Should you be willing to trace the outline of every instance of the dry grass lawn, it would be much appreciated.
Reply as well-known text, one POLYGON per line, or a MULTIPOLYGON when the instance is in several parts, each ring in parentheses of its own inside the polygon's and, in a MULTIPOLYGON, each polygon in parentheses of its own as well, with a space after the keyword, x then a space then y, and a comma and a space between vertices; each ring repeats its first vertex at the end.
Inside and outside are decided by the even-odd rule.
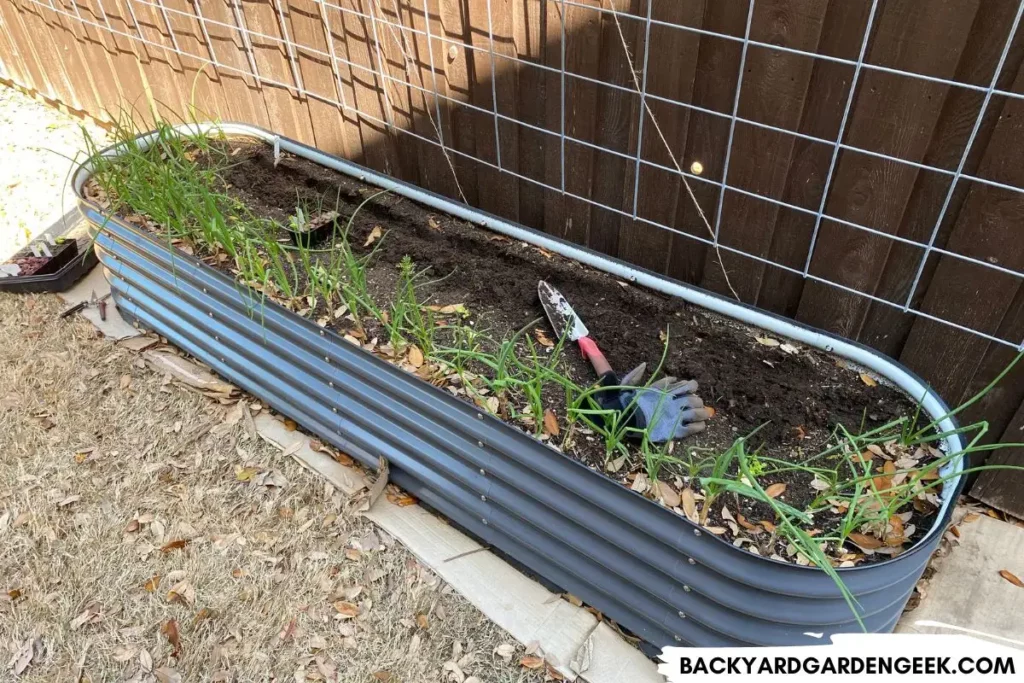
POLYGON ((220 423, 229 407, 170 382, 145 366, 139 355, 104 340, 82 319, 57 320, 62 304, 54 295, 0 297, 0 680, 49 681, 232 681, 487 682, 540 681, 541 674, 520 667, 521 650, 503 633, 386 534, 347 510, 344 497, 262 440, 247 433, 243 423, 189 439, 209 423, 220 423))

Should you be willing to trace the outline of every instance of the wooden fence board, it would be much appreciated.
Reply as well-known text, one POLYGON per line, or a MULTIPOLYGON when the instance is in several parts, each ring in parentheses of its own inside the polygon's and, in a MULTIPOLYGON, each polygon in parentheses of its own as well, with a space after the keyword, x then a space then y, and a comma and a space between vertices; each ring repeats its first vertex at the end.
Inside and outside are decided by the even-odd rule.
MULTIPOLYGON (((948 86, 874 71, 863 72, 847 128, 846 143, 916 161, 923 160, 949 90, 948 86), (889 125, 879 125, 879 120, 888 116, 889 125)), ((931 69, 946 78, 952 78, 978 6, 976 2, 901 0, 883 5, 876 20, 879 25, 867 55, 871 62, 913 71, 931 69), (923 43, 913 51, 903 49, 906 42, 923 43)), ((896 233, 916 180, 922 172, 914 167, 845 150, 840 156, 826 206, 826 213, 888 233, 896 233)), ((809 272, 846 286, 873 292, 893 241, 823 219, 809 272)), ((803 292, 797 318, 845 336, 856 336, 868 301, 821 283, 809 282, 803 292)))
MULTIPOLYGON (((742 49, 738 42, 710 36, 701 36, 697 62, 697 74, 693 94, 693 104, 718 112, 731 113, 737 84, 742 49)), ((693 111, 689 117, 685 151, 681 155, 681 166, 687 170, 695 160, 702 164, 706 178, 721 180, 723 173, 729 127, 727 119, 693 111)), ((674 235, 671 242, 667 271, 669 275, 690 282, 700 282, 707 250, 704 244, 681 235, 674 235)), ((740 3, 707 2, 702 28, 716 32, 742 36, 745 31, 747 12, 738 10, 740 3)), ((711 235, 691 201, 680 197, 674 228, 710 240, 711 235)), ((713 229, 718 198, 718 188, 705 183, 691 182, 692 187, 699 203, 713 229)))
MULTIPOLYGON (((308 46, 309 50, 297 49, 295 55, 304 88, 311 93, 330 100, 341 102, 335 68, 330 58, 316 52, 330 54, 319 5, 313 0, 289 0, 287 14, 291 39, 299 45, 308 46)), ((348 142, 348 129, 340 107, 310 95, 306 100, 315 146, 332 154, 350 157, 350 146, 348 142)))
MULTIPOLYGON (((514 0, 512 4, 514 40, 512 55, 535 64, 543 64, 548 46, 545 42, 547 16, 544 10, 544 3, 533 0, 514 0)), ((538 66, 516 66, 508 71, 515 76, 516 95, 514 117, 534 126, 544 127, 545 123, 545 100, 554 94, 547 91, 548 78, 538 66)), ((553 136, 518 125, 518 148, 517 152, 518 172, 527 178, 543 182, 545 178, 545 151, 553 136)), ((545 190, 534 183, 522 180, 519 184, 517 201, 520 221, 525 224, 543 230, 545 190)))
MULTIPOLYGON (((971 491, 971 495, 996 508, 1010 513, 1018 517, 1024 517, 1024 472, 1017 470, 991 470, 982 474, 971 491)), ((1024 445, 997 451, 990 457, 986 465, 1024 467, 1024 445)), ((1017 411, 1004 433, 1000 442, 1010 444, 1024 444, 1024 403, 1017 411)))
MULTIPOLYGON (((700 36, 680 30, 656 25, 651 28, 651 49, 655 52, 652 57, 663 66, 648 73, 648 88, 650 94, 683 102, 691 102, 696 76, 700 36)), ((689 129, 690 109, 649 100, 648 104, 671 150, 667 150, 652 121, 651 115, 645 111, 641 158, 674 169, 672 157, 681 156, 689 129)), ((637 212, 638 217, 673 227, 679 204, 691 201, 678 174, 644 165, 640 167, 637 212)), ((623 218, 616 250, 620 258, 659 272, 666 271, 673 233, 623 218)), ((702 28, 707 2, 701 1, 692 3, 655 4, 660 21, 702 28)))
MULTIPOLYGON (((957 68, 955 80, 982 86, 989 84, 1000 57, 1008 28, 1012 23, 1018 4, 1015 0, 1000 0, 981 4, 957 68)), ((956 170, 976 119, 984 94, 963 88, 951 88, 924 161, 929 165, 956 170)), ((928 243, 949 187, 949 178, 935 173, 921 173, 905 212, 898 234, 921 243, 928 243)), ((915 316, 879 303, 869 303, 865 317, 857 336, 859 340, 890 355, 897 355, 905 343, 915 316)), ((904 301, 909 294, 922 254, 919 247, 895 243, 891 247, 876 294, 888 300, 904 301)), ((964 171, 974 174, 991 137, 1000 112, 998 106, 989 106, 964 171)), ((947 210, 945 224, 936 241, 936 246, 944 246, 967 193, 969 183, 959 183, 947 210)), ((1011 85, 1024 57, 1024 45, 1019 38, 1009 54, 998 85, 1005 88, 1011 85)), ((918 307, 931 280, 936 260, 932 258, 923 272, 913 305, 918 307)))
POLYGON ((253 0, 241 0, 242 18, 245 27, 252 33, 250 41, 262 81, 262 91, 271 126, 276 131, 309 144, 313 144, 314 138, 305 96, 298 93, 298 83, 296 83, 288 48, 285 44, 275 1, 266 2, 253 0), (266 82, 272 80, 282 86, 266 82))
MULTIPOLYGON (((796 130, 799 126, 815 61, 802 56, 755 47, 748 52, 738 115, 790 130, 796 130)), ((737 124, 728 178, 730 184, 766 197, 782 199, 797 138, 745 124, 737 124), (752 149, 760 150, 757 156, 745 152, 752 149)), ((817 48, 827 5, 813 0, 770 0, 756 4, 751 37, 759 41, 813 51, 817 48)), ((779 210, 778 205, 727 192, 720 228, 720 242, 763 257, 770 247, 779 210)), ((725 281, 725 272, 730 273, 730 281, 742 301, 755 302, 766 265, 745 257, 725 252, 721 256, 709 250, 703 270, 702 286, 727 295, 731 293, 725 281)))

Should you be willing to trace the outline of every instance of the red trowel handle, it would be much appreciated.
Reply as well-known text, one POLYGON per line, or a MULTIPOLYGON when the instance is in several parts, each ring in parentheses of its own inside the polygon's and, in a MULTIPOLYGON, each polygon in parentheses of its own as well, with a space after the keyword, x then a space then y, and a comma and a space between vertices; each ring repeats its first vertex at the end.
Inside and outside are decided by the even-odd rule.
POLYGON ((612 368, 594 341, 588 336, 584 336, 577 340, 582 353, 587 360, 591 363, 598 375, 603 377, 607 374, 612 372, 612 368))

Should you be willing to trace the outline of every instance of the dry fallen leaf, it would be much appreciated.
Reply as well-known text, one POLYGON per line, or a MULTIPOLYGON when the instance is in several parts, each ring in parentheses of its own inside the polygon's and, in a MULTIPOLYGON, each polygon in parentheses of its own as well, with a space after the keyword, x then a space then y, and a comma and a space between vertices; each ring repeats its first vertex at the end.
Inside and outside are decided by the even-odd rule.
POLYGON ((510 661, 516 649, 515 645, 508 643, 504 643, 497 646, 492 652, 506 661, 510 661))
POLYGON ((755 340, 760 344, 770 347, 775 347, 780 346, 781 342, 773 338, 769 337, 755 337, 755 340))
POLYGON ((678 492, 668 483, 658 480, 656 483, 658 493, 668 507, 674 508, 679 506, 681 502, 681 498, 678 492))
POLYGON ((534 333, 537 340, 542 346, 549 348, 554 347, 555 342, 548 337, 542 329, 536 328, 534 333))
POLYGON ((193 604, 195 600, 196 594, 194 587, 187 581, 181 581, 173 586, 167 594, 167 598, 168 602, 180 602, 189 605, 193 604))
POLYGON ((283 422, 286 431, 296 431, 299 425, 293 420, 287 417, 283 422))
POLYGON ((429 619, 426 614, 421 613, 416 615, 416 622, 418 627, 426 631, 429 627, 429 619))
POLYGON ((682 507, 687 518, 691 521, 696 522, 698 518, 694 493, 689 487, 683 489, 680 495, 682 507))
POLYGON ((179 632, 176 619, 170 619, 161 626, 160 631, 167 639, 173 649, 172 656, 177 658, 180 654, 181 648, 179 632))
POLYGON ((409 362, 413 367, 418 368, 422 366, 424 361, 424 356, 422 351, 415 345, 410 345, 408 352, 408 358, 409 362))
POLYGON ((176 539, 167 543, 160 548, 160 553, 167 553, 175 550, 184 548, 191 543, 191 539, 176 539))
POLYGON ((778 483, 772 484, 765 489, 765 493, 768 497, 772 498, 776 498, 783 494, 786 490, 787 486, 786 483, 778 483))
POLYGON ((764 529, 770 533, 774 533, 776 529, 776 525, 773 523, 766 520, 761 520, 759 523, 764 529))
POLYGON ((1014 574, 1009 571, 1005 569, 999 570, 999 575, 1007 581, 1020 588, 1024 588, 1024 582, 1014 574))
POLYGON ((877 386, 877 381, 870 376, 866 373, 861 373, 859 376, 865 385, 872 387, 877 386))
POLYGON ((162 577, 158 574, 154 574, 144 585, 144 589, 148 592, 155 592, 159 585, 162 577))
POLYGON ((194 626, 200 622, 215 617, 216 611, 209 608, 204 607, 199 610, 193 618, 192 622, 193 626, 194 626))
POLYGON ((883 545, 882 541, 874 537, 858 533, 850 533, 847 538, 850 541, 859 547, 866 550, 872 550, 880 548, 883 545))
POLYGON ((544 664, 543 658, 533 655, 527 655, 520 659, 520 665, 524 668, 534 670, 542 668, 544 664))
POLYGON ((560 430, 557 418, 553 412, 549 409, 544 411, 544 417, 543 421, 544 427, 544 433, 549 434, 547 435, 558 437, 560 430))
POLYGON ((360 613, 360 607, 350 602, 342 601, 336 601, 333 605, 337 612, 344 617, 348 618, 357 617, 360 613))
POLYGON ((374 243, 378 239, 383 235, 381 226, 377 225, 372 229, 363 246, 368 247, 374 243))

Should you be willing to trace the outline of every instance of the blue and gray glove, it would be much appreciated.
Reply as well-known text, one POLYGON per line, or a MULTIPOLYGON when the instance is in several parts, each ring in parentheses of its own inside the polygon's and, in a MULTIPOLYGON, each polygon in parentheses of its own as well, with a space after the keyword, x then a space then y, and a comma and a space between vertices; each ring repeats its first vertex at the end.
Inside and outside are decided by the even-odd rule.
POLYGON ((683 438, 702 431, 706 428, 706 422, 713 414, 713 410, 705 407, 703 401, 695 394, 699 384, 694 380, 680 381, 669 375, 646 386, 641 385, 647 363, 643 363, 620 379, 611 372, 602 378, 602 384, 611 387, 633 387, 596 392, 596 399, 603 409, 626 412, 631 427, 646 431, 649 442, 660 443, 683 438))

